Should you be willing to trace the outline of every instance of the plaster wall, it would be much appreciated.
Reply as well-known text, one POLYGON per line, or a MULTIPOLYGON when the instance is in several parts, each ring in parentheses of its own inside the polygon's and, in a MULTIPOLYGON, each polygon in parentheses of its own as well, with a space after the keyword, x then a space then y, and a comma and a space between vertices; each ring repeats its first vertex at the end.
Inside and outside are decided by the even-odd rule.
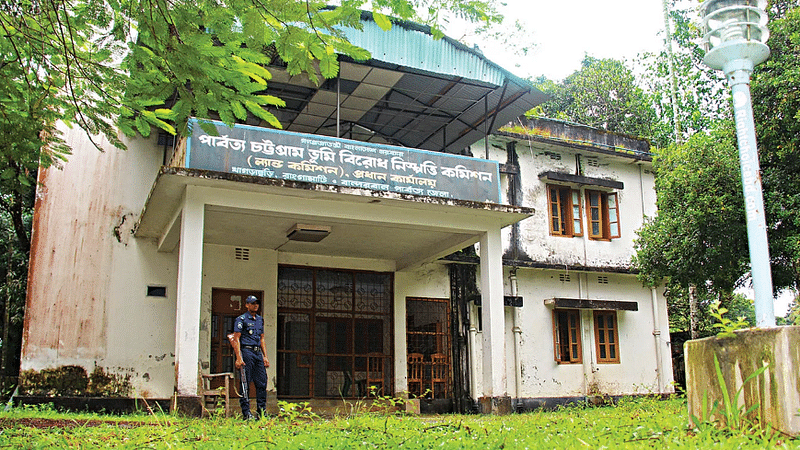
POLYGON ((727 407, 738 408, 742 418, 747 420, 748 427, 752 424, 766 430, 777 430, 790 436, 800 436, 800 344, 800 326, 781 326, 768 328, 753 328, 734 331, 733 336, 708 338, 687 341, 684 345, 686 358, 687 402, 690 415, 725 422, 726 418, 724 412, 727 407), (720 404, 719 410, 713 410, 709 405, 720 404), (723 388, 729 392, 723 394, 723 388))
MULTIPOLYGON (((522 372, 521 385, 517 391, 515 372, 513 320, 514 308, 505 308, 505 369, 507 376, 507 389, 510 395, 522 398, 581 396, 591 393, 614 395, 672 392, 672 375, 669 360, 669 341, 665 299, 659 294, 657 310, 662 334, 658 341, 662 351, 662 382, 658 382, 651 291, 645 288, 631 275, 569 272, 569 282, 561 281, 561 271, 534 269, 518 269, 518 294, 524 298, 524 306, 520 308, 518 324, 522 329, 519 360, 522 372), (598 364, 595 352, 593 314, 588 310, 581 311, 583 364, 558 364, 554 358, 552 319, 552 310, 544 305, 544 299, 558 297, 635 301, 638 305, 638 311, 618 311, 620 364, 598 364), (598 276, 607 277, 608 284, 598 284, 598 276)), ((505 272, 506 293, 511 291, 508 285, 508 268, 505 272)))
POLYGON ((154 242, 132 238, 132 231, 164 154, 153 139, 126 140, 128 151, 117 150, 100 137, 95 137, 105 151, 98 151, 79 129, 64 129, 65 137, 74 151, 61 170, 52 168, 40 171, 40 181, 46 184, 37 191, 37 208, 34 225, 26 317, 21 368, 38 370, 65 365, 80 365, 90 373, 96 365, 113 374, 129 377, 136 396, 168 397, 173 391, 173 364, 177 255, 158 253, 154 242), (147 285, 166 287, 166 297, 147 297, 147 285))
MULTIPOLYGON (((656 196, 651 162, 635 161, 628 157, 610 155, 565 147, 556 147, 532 141, 518 141, 516 145, 522 188, 521 206, 536 208, 537 214, 520 222, 520 246, 526 257, 540 263, 604 267, 627 268, 633 253, 633 241, 646 216, 651 217, 656 214, 656 196), (587 222, 585 204, 581 211, 584 237, 549 237, 548 203, 546 190, 547 180, 539 180, 539 174, 550 171, 577 175, 579 165, 583 176, 618 181, 624 183, 624 189, 617 190, 619 205, 621 237, 608 241, 590 240, 586 232, 587 222)), ((509 163, 505 143, 493 143, 490 147, 489 157, 503 164, 509 163)), ((501 179, 501 202, 508 203, 508 175, 502 174, 501 179)), ((584 204, 586 188, 610 192, 610 189, 587 186, 571 186, 579 190, 584 204)), ((483 143, 479 142, 472 147, 474 154, 484 155, 483 143)), ((504 230, 504 247, 508 248, 510 244, 510 227, 504 230)))
POLYGON ((276 338, 277 304, 276 300, 277 270, 277 252, 270 249, 250 248, 249 260, 236 260, 235 255, 236 247, 211 244, 206 243, 203 247, 203 275, 201 301, 200 332, 199 337, 200 369, 208 374, 210 366, 212 299, 212 288, 258 290, 263 292, 262 306, 259 312, 264 318, 264 332, 268 355, 271 364, 268 370, 269 383, 267 389, 274 390, 274 382, 276 354, 276 338))

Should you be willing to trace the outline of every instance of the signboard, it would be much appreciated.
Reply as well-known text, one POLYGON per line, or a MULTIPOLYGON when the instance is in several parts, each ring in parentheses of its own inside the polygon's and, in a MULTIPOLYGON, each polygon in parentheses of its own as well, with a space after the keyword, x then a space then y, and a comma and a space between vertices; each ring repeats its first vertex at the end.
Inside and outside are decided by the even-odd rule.
POLYGON ((279 179, 452 199, 499 203, 499 166, 497 162, 457 155, 369 143, 316 135, 298 133, 241 125, 230 128, 220 122, 213 121, 220 136, 207 135, 199 125, 197 119, 191 119, 193 134, 187 140, 186 167, 191 168, 279 179))

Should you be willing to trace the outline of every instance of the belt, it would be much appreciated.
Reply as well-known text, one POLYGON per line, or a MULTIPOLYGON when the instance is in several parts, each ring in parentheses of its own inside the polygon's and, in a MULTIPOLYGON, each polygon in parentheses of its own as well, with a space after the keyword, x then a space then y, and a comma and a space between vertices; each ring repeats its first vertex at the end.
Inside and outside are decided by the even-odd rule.
POLYGON ((260 350, 261 350, 259 346, 245 345, 240 346, 245 349, 247 349, 260 352, 260 350))

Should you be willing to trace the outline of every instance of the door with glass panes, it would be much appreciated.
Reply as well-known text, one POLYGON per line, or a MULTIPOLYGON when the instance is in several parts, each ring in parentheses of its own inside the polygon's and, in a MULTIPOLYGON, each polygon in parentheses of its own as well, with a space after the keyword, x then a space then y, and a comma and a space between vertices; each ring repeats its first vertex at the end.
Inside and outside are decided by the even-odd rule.
POLYGON ((277 364, 276 389, 279 398, 361 398, 374 395, 393 395, 393 356, 392 321, 393 277, 390 273, 321 268, 280 266, 278 279, 277 364))

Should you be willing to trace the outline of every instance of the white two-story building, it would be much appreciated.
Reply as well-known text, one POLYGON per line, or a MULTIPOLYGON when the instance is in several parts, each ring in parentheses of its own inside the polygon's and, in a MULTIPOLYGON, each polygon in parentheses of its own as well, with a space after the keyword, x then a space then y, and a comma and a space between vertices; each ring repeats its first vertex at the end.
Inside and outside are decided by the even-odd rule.
POLYGON ((423 410, 502 412, 589 397, 672 392, 666 302, 661 292, 643 287, 629 269, 636 229, 656 210, 648 143, 566 123, 518 118, 546 97, 475 50, 447 38, 435 41, 424 27, 401 23, 384 33, 365 15, 363 31, 349 31, 350 41, 371 51, 374 58, 365 62, 342 60, 340 77, 317 86, 302 77, 290 77, 276 60, 268 92, 286 100, 286 108, 275 111, 285 130, 270 130, 254 119, 230 128, 218 122, 216 137, 195 126, 193 135, 172 140, 163 135, 127 140, 128 150, 98 152, 78 129, 66 132, 74 153, 63 168, 42 170, 36 206, 21 368, 29 374, 70 365, 124 379, 125 397, 167 400, 184 411, 198 412, 202 403, 202 374, 233 371, 232 352, 226 338, 247 294, 259 296, 269 346, 269 398, 333 405, 379 392, 420 397, 423 410))

